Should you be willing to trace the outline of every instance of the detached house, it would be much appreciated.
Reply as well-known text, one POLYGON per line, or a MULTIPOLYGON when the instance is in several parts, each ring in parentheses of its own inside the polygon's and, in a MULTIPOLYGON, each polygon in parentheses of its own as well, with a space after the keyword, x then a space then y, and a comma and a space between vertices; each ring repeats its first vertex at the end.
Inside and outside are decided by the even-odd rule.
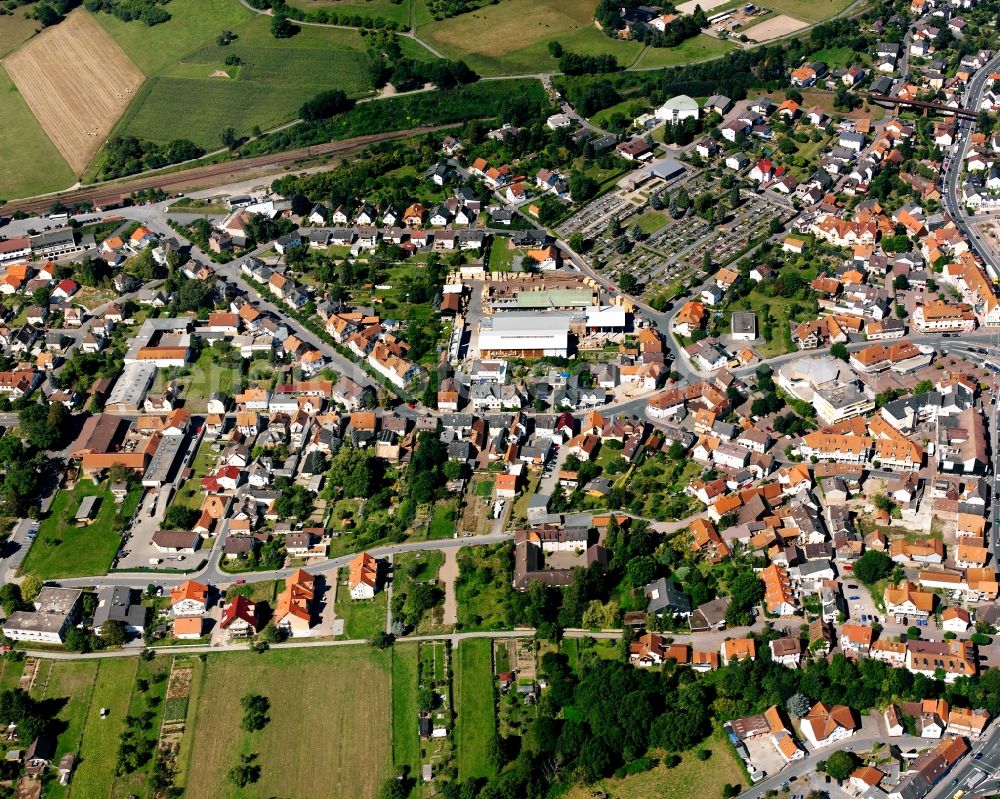
POLYGON ((349 579, 348 584, 352 600, 373 599, 376 592, 378 567, 377 560, 367 552, 362 552, 349 562, 349 579))
POLYGON ((828 705, 822 702, 817 702, 806 717, 801 720, 801 732, 815 749, 832 744, 852 736, 859 727, 852 709, 843 705, 828 705))

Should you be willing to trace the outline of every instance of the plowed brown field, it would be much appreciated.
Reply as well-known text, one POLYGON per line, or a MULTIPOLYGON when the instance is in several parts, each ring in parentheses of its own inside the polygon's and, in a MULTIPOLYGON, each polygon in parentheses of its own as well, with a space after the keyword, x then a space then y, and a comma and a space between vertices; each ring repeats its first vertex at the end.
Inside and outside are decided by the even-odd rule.
POLYGON ((6 59, 4 64, 12 80, 46 133, 74 171, 81 175, 145 79, 121 49, 86 11, 78 10, 61 23, 44 31, 6 59))

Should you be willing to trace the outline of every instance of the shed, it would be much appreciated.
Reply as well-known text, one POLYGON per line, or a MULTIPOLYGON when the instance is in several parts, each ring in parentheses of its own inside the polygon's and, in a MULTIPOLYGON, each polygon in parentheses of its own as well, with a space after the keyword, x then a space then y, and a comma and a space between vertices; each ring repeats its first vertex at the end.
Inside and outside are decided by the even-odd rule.
POLYGON ((100 496, 85 496, 82 500, 76 514, 75 519, 77 523, 83 523, 91 521, 96 514, 99 504, 100 496))

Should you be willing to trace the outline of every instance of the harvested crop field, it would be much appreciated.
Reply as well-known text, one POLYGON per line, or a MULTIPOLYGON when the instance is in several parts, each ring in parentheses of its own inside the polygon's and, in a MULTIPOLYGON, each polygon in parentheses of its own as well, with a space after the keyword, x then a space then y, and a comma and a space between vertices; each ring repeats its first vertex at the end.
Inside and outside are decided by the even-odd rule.
POLYGON ((746 30, 747 38, 757 42, 764 42, 785 36, 807 27, 808 23, 783 14, 764 21, 746 30))
POLYGON ((316 799, 338 796, 373 797, 390 770, 392 693, 389 655, 364 645, 315 649, 274 649, 262 654, 244 652, 209 655, 202 673, 193 712, 188 715, 189 734, 194 736, 184 790, 186 799, 215 799, 238 796, 242 799, 263 799, 276 796, 316 799), (242 730, 240 699, 249 692, 265 695, 270 702, 269 721, 262 731, 249 733, 242 730), (241 753, 256 753, 261 772, 259 781, 240 791, 226 777, 241 753))
POLYGON ((4 65, 28 106, 48 136, 75 172, 82 173, 98 150, 144 80, 143 76, 122 51, 89 14, 81 10, 72 14, 63 22, 44 31, 6 59, 4 65))

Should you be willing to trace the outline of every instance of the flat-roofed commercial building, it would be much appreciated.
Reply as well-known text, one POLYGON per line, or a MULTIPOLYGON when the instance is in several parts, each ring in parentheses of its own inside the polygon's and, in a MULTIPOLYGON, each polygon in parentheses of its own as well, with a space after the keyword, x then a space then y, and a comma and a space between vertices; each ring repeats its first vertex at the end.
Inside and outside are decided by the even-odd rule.
POLYGON ((131 413, 139 412, 142 408, 142 404, 147 392, 154 382, 157 372, 157 367, 154 362, 138 362, 126 363, 105 404, 105 410, 110 412, 131 413))
POLYGON ((478 346, 481 358, 528 357, 567 357, 569 350, 569 336, 572 317, 568 314, 556 313, 500 313, 484 319, 479 324, 478 346))
POLYGON ((34 604, 34 611, 17 611, 11 614, 3 626, 4 635, 13 640, 55 644, 63 644, 67 630, 79 620, 81 605, 82 591, 78 589, 43 587, 39 593, 34 604))

